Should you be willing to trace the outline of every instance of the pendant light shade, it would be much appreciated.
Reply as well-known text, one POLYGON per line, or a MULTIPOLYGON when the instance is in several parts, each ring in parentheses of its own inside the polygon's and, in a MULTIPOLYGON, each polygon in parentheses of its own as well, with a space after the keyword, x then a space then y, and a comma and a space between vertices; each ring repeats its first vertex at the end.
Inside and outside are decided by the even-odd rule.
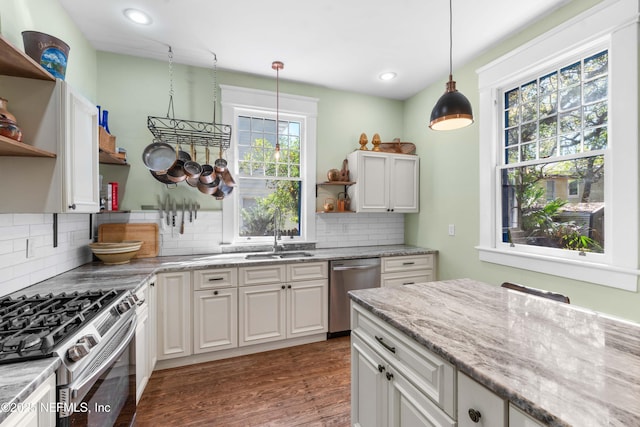
POLYGON ((450 0, 450 65, 449 80, 446 85, 446 91, 439 99, 432 110, 431 114, 429 127, 434 130, 452 130, 461 128, 472 124, 474 120, 471 105, 468 99, 460 92, 456 89, 456 85, 452 75, 452 0, 450 0))

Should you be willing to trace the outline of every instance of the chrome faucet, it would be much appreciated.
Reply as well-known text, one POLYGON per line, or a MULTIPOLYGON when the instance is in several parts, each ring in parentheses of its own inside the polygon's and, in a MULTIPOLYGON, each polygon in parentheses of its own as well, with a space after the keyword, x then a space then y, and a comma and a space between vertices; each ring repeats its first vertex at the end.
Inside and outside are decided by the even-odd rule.
POLYGON ((278 233, 278 219, 279 215, 281 218, 281 212, 279 208, 275 208, 273 216, 274 241, 273 248, 273 252, 278 252, 284 249, 281 245, 278 245, 278 238, 280 238, 279 234, 278 233))

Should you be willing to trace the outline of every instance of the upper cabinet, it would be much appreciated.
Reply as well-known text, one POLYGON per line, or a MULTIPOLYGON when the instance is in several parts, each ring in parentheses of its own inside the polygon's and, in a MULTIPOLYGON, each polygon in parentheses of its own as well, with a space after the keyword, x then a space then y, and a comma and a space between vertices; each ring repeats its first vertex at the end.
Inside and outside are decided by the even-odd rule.
POLYGON ((351 199, 351 209, 357 212, 379 212, 412 213, 419 212, 419 157, 413 155, 366 151, 357 150, 348 155, 351 179, 356 183, 348 188, 348 192, 351 199))
POLYGON ((8 100, 8 109, 16 118, 17 123, 23 133, 22 143, 5 138, 0 139, 0 167, 6 178, 0 189, 0 197, 5 201, 0 206, 0 213, 90 213, 99 211, 98 152, 98 109, 78 93, 65 81, 55 79, 27 56, 0 37, 0 96, 8 100))

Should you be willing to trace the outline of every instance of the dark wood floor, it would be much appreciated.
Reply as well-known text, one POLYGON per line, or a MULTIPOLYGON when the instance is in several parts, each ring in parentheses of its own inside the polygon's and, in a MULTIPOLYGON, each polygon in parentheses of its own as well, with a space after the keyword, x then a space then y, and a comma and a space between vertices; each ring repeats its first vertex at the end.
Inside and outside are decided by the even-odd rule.
POLYGON ((322 342, 218 361, 153 372, 137 410, 137 427, 175 426, 222 426, 226 427, 243 426, 350 426, 350 360, 349 337, 341 337, 322 342))

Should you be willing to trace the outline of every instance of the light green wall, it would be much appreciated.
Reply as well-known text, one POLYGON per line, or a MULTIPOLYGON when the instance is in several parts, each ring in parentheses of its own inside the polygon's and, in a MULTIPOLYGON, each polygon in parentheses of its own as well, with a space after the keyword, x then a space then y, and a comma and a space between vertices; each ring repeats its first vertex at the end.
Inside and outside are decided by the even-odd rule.
MULTIPOLYGON (((220 209, 222 204, 183 183, 176 189, 169 190, 151 176, 141 160, 142 150, 153 140, 146 124, 147 116, 166 116, 169 100, 169 61, 158 61, 108 53, 98 52, 98 104, 110 111, 110 131, 116 138, 116 145, 126 148, 131 167, 127 170, 117 166, 100 166, 106 181, 126 179, 126 190, 122 201, 123 209, 140 209, 140 205, 152 205, 169 193, 178 200, 184 198, 196 200, 206 209, 220 209)), ((286 69, 280 73, 280 92, 319 98, 318 107, 317 157, 316 161, 318 182, 326 180, 326 171, 331 168, 340 168, 347 154, 357 148, 360 134, 364 132, 371 138, 374 133, 379 133, 384 141, 390 141, 395 137, 402 137, 403 102, 339 91, 287 81, 286 69)), ((174 64, 174 109, 176 118, 211 122, 213 114, 213 73, 211 69, 174 64)), ((224 71, 218 68, 217 84, 238 86, 273 91, 275 87, 275 78, 266 78, 240 73, 224 71)), ((217 121, 221 123, 221 107, 217 105, 217 121)), ((265 64, 265 69, 270 70, 272 64, 265 64)))
POLYGON ((47 0, 0 0, 0 33, 15 46, 24 51, 23 42, 21 32, 27 30, 34 30, 52 35, 62 40, 70 46, 67 69, 65 79, 91 101, 96 101, 96 75, 97 67, 96 52, 87 41, 62 7, 57 1, 47 0))
MULTIPOLYGON (((445 88, 446 75, 439 81, 405 102, 404 135, 416 143, 421 160, 421 210, 419 214, 406 215, 405 241, 409 244, 431 247, 439 250, 438 279, 467 277, 497 285, 506 280, 560 292, 570 296, 572 303, 632 320, 640 321, 640 294, 533 272, 479 261, 476 249, 479 237, 479 200, 483 195, 479 194, 478 179, 479 167, 478 162, 479 128, 477 124, 467 128, 447 133, 432 132, 427 125, 431 109, 445 88), (456 236, 448 236, 448 224, 455 224, 456 236)), ((476 70, 495 59, 596 4, 599 0, 581 1, 573 2, 463 66, 454 68, 454 76, 459 90, 469 98, 477 116, 478 110, 478 82, 476 70)))

